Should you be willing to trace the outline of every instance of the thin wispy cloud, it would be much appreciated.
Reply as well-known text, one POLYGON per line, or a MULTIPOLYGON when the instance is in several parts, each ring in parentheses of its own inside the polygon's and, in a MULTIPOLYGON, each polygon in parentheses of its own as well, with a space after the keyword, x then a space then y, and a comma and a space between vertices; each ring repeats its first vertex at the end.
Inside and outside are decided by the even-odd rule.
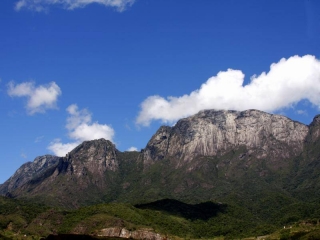
POLYGON ((296 113, 300 115, 308 115, 307 111, 305 110, 297 110, 296 113))
POLYGON ((136 124, 147 126, 153 121, 159 120, 165 123, 171 123, 177 121, 178 119, 192 115, 203 109, 230 109, 235 110, 258 109, 263 111, 272 112, 288 107, 292 107, 301 100, 307 100, 317 107, 320 107, 320 61, 313 56, 307 55, 302 57, 298 56, 294 56, 287 59, 283 58, 277 63, 271 64, 269 72, 264 72, 257 76, 252 76, 250 83, 244 86, 244 79, 245 75, 239 70, 228 69, 227 71, 221 71, 217 75, 210 78, 198 89, 188 94, 178 97, 173 97, 151 96, 144 100, 141 105, 141 109, 136 120, 136 124))
POLYGON ((42 142, 42 141, 44 137, 45 136, 40 136, 36 138, 34 142, 37 143, 42 142))
POLYGON ((57 109, 57 102, 58 98, 62 93, 60 88, 54 81, 46 85, 42 85, 36 86, 34 82, 27 82, 16 84, 12 81, 8 83, 8 87, 7 92, 9 96, 14 97, 22 97, 27 98, 26 110, 29 114, 42 113, 46 112, 46 110, 51 109, 57 109))
POLYGON ((113 141, 114 131, 112 127, 108 125, 104 124, 100 124, 97 122, 92 122, 92 115, 87 109, 83 109, 79 110, 77 104, 71 104, 66 110, 69 115, 67 119, 66 129, 68 130, 68 136, 72 141, 68 143, 62 143, 60 139, 56 139, 49 144, 48 149, 58 156, 63 156, 69 152, 73 149, 83 141, 103 138, 108 140, 113 141))
POLYGON ((102 5, 106 7, 110 7, 114 8, 118 11, 120 12, 124 11, 127 7, 131 6, 135 1, 136 0, 20 0, 15 3, 15 10, 18 11, 25 9, 34 11, 39 12, 46 11, 52 6, 56 6, 69 10, 73 10, 77 8, 83 8, 90 4, 96 3, 102 5))

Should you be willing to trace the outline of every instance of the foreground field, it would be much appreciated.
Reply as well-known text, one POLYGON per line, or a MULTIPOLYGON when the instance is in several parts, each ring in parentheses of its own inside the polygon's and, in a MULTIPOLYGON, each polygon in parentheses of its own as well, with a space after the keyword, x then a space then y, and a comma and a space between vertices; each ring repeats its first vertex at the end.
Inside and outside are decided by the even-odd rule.
MULTIPOLYGON (((188 204, 174 200, 166 199, 146 204, 134 205, 119 203, 113 203, 94 205, 80 208, 76 210, 68 210, 48 207, 43 205, 36 205, 26 201, 16 200, 2 197, 0 207, 0 239, 44 239, 51 235, 59 235, 59 238, 48 238, 52 239, 63 239, 60 234, 73 234, 85 240, 84 235, 97 238, 99 236, 104 239, 108 236, 117 237, 116 231, 127 231, 130 237, 135 233, 136 238, 146 239, 156 235, 164 239, 249 239, 320 239, 320 228, 319 219, 315 218, 304 220, 283 222, 289 215, 282 219, 275 219, 273 223, 256 219, 254 215, 245 209, 235 206, 211 202, 196 204, 188 204)), ((297 205, 291 215, 303 219, 297 205)), ((302 210, 308 210, 306 205, 302 210)))

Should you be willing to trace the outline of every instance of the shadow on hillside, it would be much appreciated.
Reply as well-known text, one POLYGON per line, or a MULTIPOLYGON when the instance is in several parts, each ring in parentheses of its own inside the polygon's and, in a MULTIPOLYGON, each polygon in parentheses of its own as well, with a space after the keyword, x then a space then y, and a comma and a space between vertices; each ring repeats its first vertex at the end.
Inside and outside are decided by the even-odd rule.
POLYGON ((141 204, 135 205, 136 208, 143 209, 147 209, 165 212, 171 215, 174 215, 182 217, 186 219, 195 220, 199 219, 200 220, 207 220, 216 216, 220 212, 222 213, 226 211, 227 205, 223 204, 219 204, 211 202, 206 202, 198 204, 189 204, 181 202, 177 200, 171 199, 165 199, 145 204, 141 204))

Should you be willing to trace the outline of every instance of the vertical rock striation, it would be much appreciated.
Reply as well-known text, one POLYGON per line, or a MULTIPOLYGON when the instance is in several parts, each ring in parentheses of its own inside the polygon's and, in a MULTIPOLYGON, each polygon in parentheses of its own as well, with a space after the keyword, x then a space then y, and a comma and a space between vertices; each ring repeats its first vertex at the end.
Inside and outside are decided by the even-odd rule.
POLYGON ((81 144, 65 156, 70 164, 71 164, 73 171, 75 175, 79 176, 83 175, 84 171, 88 171, 94 175, 102 175, 109 170, 114 172, 118 169, 118 165, 117 154, 118 150, 115 148, 114 144, 107 140, 103 139, 100 139, 92 141, 86 141, 81 144))
POLYGON ((258 158, 270 157, 276 159, 288 158, 301 152, 303 147, 303 143, 309 129, 306 125, 289 119, 283 116, 270 114, 256 110, 239 111, 209 110, 204 110, 195 115, 181 120, 173 127, 161 127, 148 143, 144 152, 144 161, 148 163, 167 157, 177 158, 185 161, 189 161, 198 156, 211 156, 222 155, 231 149, 235 149, 242 146, 255 153, 258 158))

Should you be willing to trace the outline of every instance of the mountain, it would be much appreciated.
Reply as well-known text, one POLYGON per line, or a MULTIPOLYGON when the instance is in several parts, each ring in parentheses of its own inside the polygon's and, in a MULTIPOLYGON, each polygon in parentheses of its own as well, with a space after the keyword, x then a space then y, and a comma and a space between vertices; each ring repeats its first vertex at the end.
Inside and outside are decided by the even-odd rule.
POLYGON ((287 207, 302 204, 304 200, 313 201, 320 193, 320 172, 319 168, 320 146, 320 116, 316 116, 311 124, 307 126, 283 116, 271 114, 256 110, 237 111, 205 110, 193 116, 179 120, 174 127, 163 126, 155 133, 141 152, 121 152, 109 141, 102 139, 84 142, 62 158, 46 156, 36 158, 34 162, 23 165, 13 176, 0 186, 0 194, 18 198, 24 198, 52 205, 70 208, 104 202, 126 202, 138 204, 165 199, 175 199, 192 204, 208 201, 220 202, 239 206, 260 219, 288 218, 292 217, 287 207))
POLYGON ((33 162, 29 162, 22 165, 4 184, 0 185, 1 187, 0 194, 4 195, 11 192, 27 183, 29 181, 39 176, 50 169, 51 169, 55 168, 58 164, 60 159, 59 157, 48 155, 44 155, 46 156, 41 156, 36 158, 33 162))
POLYGON ((103 139, 91 141, 85 141, 65 156, 61 158, 55 157, 40 157, 35 159, 33 163, 28 163, 19 168, 15 174, 2 185, 0 187, 0 194, 10 196, 14 198, 27 198, 48 204, 69 207, 76 207, 104 201, 103 196, 108 195, 109 197, 113 195, 113 188, 119 184, 119 157, 125 162, 125 156, 132 156, 135 160, 138 153, 122 153, 117 150, 112 142, 103 139), (42 159, 43 166, 48 166, 43 168, 37 168, 39 159, 42 159), (34 175, 31 171, 26 171, 26 166, 31 169, 39 169, 34 175), (23 179, 23 182, 19 183, 19 179, 23 179), (6 187, 13 185, 15 187, 6 187), (54 164, 52 164, 54 158, 54 164))

